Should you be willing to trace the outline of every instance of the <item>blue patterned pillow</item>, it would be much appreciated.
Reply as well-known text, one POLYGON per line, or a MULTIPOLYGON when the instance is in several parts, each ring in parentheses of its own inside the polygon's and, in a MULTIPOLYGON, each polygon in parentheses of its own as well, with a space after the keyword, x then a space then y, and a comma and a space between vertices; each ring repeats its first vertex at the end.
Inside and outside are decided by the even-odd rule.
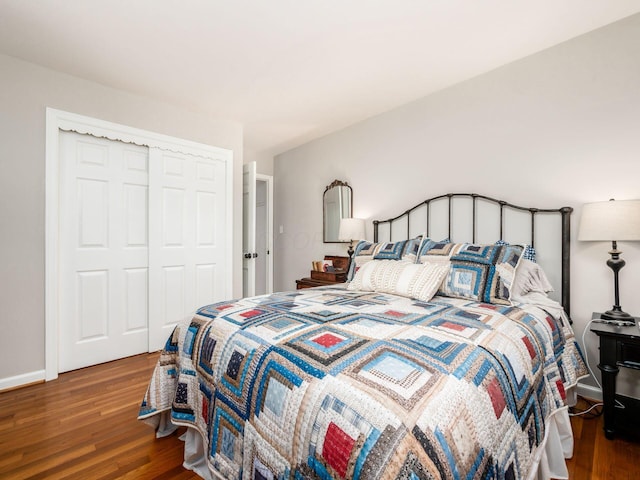
MULTIPOLYGON (((534 247, 528 244, 521 245, 524 249, 522 256, 522 257, 535 263, 536 261, 536 251, 534 247)), ((497 245, 510 245, 509 243, 503 240, 499 240, 494 244, 497 245)))
POLYGON ((417 255, 424 236, 420 235, 412 239, 395 242, 389 242, 375 243, 363 240, 356 245, 347 276, 347 281, 351 281, 359 268, 370 261, 375 260, 403 260, 415 263, 417 259, 417 255))
POLYGON ((356 246, 354 250, 354 256, 374 256, 380 246, 380 243, 375 243, 364 240, 361 240, 356 246))
POLYGON ((351 281, 353 278, 357 270, 365 263, 372 260, 377 252, 381 245, 380 243, 375 243, 364 240, 362 240, 357 243, 349 266, 349 270, 347 276, 347 281, 351 281))
POLYGON ((419 256, 419 252, 421 248, 423 241, 423 234, 416 237, 407 241, 406 242, 404 250, 401 259, 416 263, 419 256))
POLYGON ((523 246, 497 245, 453 244, 450 260, 451 268, 447 277, 443 283, 439 295, 468 299, 486 303, 510 305, 510 290, 515 274, 516 269, 523 252, 523 246))
POLYGON ((382 243, 380 247, 374 256, 374 260, 399 260, 402 258, 407 240, 402 241, 382 243))
POLYGON ((452 244, 449 239, 445 239, 439 242, 437 242, 428 238, 425 238, 420 247, 420 251, 418 257, 418 261, 423 264, 427 261, 440 260, 444 257, 448 257, 450 255, 453 248, 456 244, 452 244), (439 256, 439 259, 429 259, 429 255, 439 256))

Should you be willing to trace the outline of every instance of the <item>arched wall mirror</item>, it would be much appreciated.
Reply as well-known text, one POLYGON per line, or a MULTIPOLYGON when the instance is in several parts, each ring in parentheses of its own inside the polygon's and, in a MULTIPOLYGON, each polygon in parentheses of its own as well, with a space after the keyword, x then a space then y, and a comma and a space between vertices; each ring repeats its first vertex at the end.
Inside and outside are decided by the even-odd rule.
POLYGON ((352 217, 352 190, 348 183, 338 180, 334 180, 331 184, 326 187, 323 196, 323 239, 324 243, 348 243, 348 241, 340 240, 338 235, 339 231, 340 221, 343 218, 348 218, 352 217))

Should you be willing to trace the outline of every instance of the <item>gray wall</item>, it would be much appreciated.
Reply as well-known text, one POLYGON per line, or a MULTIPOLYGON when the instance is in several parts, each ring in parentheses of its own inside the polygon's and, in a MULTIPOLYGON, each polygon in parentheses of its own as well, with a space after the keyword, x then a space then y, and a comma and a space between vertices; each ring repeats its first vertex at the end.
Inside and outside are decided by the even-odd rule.
MULTIPOLYGON (((45 235, 45 108, 50 107, 134 127, 233 150, 234 154, 234 206, 242 203, 242 126, 234 122, 219 120, 203 114, 184 110, 143 97, 129 94, 24 62, 7 56, 0 55, 0 327, 0 380, 45 369, 44 269, 45 235)), ((241 208, 234 210, 234 296, 241 295, 241 208)))
MULTIPOLYGON (((390 217, 430 196, 455 191, 482 193, 526 205, 555 208, 566 205, 573 206, 572 279, 572 312, 577 336, 581 336, 594 310, 610 308, 613 302, 613 275, 605 263, 610 245, 598 242, 581 243, 575 240, 582 204, 593 201, 640 198, 640 14, 616 23, 307 144, 275 157, 275 289, 295 289, 295 279, 308 276, 311 261, 327 254, 345 254, 345 246, 322 244, 322 194, 326 185, 336 178, 349 182, 354 190, 354 216, 370 219, 390 217)), ((621 272, 621 304, 625 310, 640 316, 640 243, 620 242, 627 265, 621 272)), ((624 387, 628 392, 640 397, 639 376, 624 371, 620 377, 630 376, 624 387)), ((585 337, 592 365, 597 365, 596 337, 588 331, 585 337)))

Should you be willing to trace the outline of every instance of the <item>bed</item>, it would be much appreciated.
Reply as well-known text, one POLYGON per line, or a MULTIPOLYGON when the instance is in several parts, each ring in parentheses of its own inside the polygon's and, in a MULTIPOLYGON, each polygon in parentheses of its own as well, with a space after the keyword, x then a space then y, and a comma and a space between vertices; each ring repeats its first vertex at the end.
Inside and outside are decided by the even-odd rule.
POLYGON ((567 407, 586 368, 571 328, 569 314, 569 240, 571 208, 549 209, 526 208, 477 194, 448 194, 430 198, 388 220, 374 221, 374 240, 357 243, 347 284, 285 292, 206 305, 175 328, 162 351, 139 411, 139 418, 156 427, 158 436, 169 434, 180 425, 186 426, 184 466, 205 478, 305 479, 568 478, 564 458, 572 455, 573 442, 567 407), (537 259, 559 264, 557 268, 544 266, 537 259), (556 277, 561 289, 550 294, 556 277), (547 244, 557 244, 555 254, 547 244), (463 242, 453 240, 464 234, 463 242))

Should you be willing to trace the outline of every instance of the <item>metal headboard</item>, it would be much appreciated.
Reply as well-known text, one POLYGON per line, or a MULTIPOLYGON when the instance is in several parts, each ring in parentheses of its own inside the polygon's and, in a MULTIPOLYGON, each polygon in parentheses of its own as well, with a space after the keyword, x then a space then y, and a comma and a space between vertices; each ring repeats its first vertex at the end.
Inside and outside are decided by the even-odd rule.
MULTIPOLYGON (((453 212, 453 199, 460 197, 470 198, 472 202, 472 236, 471 243, 476 243, 477 211, 477 199, 499 205, 499 217, 500 239, 503 238, 505 218, 505 210, 510 209, 530 213, 531 218, 530 225, 530 244, 535 247, 536 216, 540 213, 556 213, 560 215, 561 227, 561 303, 566 312, 570 317, 570 218, 573 207, 563 207, 556 209, 544 209, 529 207, 524 207, 501 200, 486 196, 473 193, 448 193, 427 199, 393 218, 373 221, 374 233, 374 241, 378 243, 379 226, 383 224, 389 224, 389 241, 392 240, 394 222, 406 219, 406 238, 410 238, 412 213, 417 209, 426 207, 426 235, 430 235, 431 215, 430 207, 433 201, 448 199, 448 211, 447 218, 449 237, 451 239, 453 212)), ((423 224, 425 219, 421 218, 423 224)))

